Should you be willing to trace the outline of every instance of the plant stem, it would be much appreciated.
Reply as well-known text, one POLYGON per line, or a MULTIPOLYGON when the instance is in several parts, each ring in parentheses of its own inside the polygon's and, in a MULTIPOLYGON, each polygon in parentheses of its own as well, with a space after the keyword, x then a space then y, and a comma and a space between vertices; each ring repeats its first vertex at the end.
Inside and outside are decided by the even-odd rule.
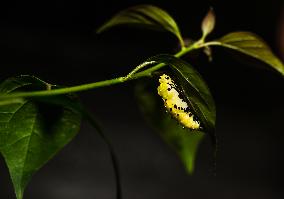
POLYGON ((156 62, 154 61, 147 62, 147 61, 139 65, 130 72, 125 78, 126 80, 129 79, 136 73, 143 68, 151 64, 153 64, 156 62))
POLYGON ((103 87, 108 86, 115 84, 121 83, 125 81, 122 77, 118 77, 120 78, 115 78, 113 79, 96 82, 92 83, 79 85, 77 86, 62 88, 50 90, 35 91, 29 92, 20 92, 12 94, 4 94, 0 96, 0 100, 13 98, 30 97, 37 97, 48 96, 59 95, 64 94, 77 92, 89 90, 95 88, 103 87))
MULTIPOLYGON (((151 76, 152 72, 153 72, 165 66, 165 64, 161 63, 150 68, 140 72, 138 72, 134 74, 127 78, 123 77, 120 77, 112 79, 102 81, 75 86, 63 88, 55 89, 50 89, 39 91, 24 92, 20 92, 9 94, 3 94, 0 96, 0 100, 5 100, 14 98, 35 97, 50 96, 71 93, 79 92, 89 90, 96 88, 104 87, 113 85, 123 83, 127 81, 137 79, 142 77, 151 76)), ((192 45, 188 47, 182 48, 179 52, 174 55, 176 57, 180 57, 189 52, 193 50, 198 49, 205 46, 197 42, 192 45)))
MULTIPOLYGON (((143 71, 135 74, 136 75, 133 75, 131 79, 137 79, 141 77, 148 76, 149 76, 153 73, 152 72, 156 71, 165 66, 165 64, 163 63, 159 63, 161 64, 157 64, 157 65, 143 71)), ((198 44, 197 46, 197 42, 192 45, 186 48, 184 48, 180 51, 174 55, 174 56, 178 58, 195 49, 196 49, 200 48, 198 44)))
POLYGON ((86 119, 97 131, 100 136, 103 140, 107 146, 109 152, 113 167, 114 171, 116 188, 116 199, 122 199, 122 194, 121 181, 119 167, 118 159, 113 148, 111 143, 107 137, 106 137, 101 128, 92 114, 84 108, 82 108, 81 111, 83 115, 86 119))

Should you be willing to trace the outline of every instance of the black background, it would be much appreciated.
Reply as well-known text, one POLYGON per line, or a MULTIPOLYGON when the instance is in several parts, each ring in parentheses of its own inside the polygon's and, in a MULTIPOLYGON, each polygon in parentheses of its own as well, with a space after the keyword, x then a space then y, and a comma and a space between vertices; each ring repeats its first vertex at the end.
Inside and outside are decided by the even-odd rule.
MULTIPOLYGON (((210 170, 210 147, 208 139, 203 142, 198 153, 195 174, 191 176, 186 175, 182 165, 174 154, 145 122, 138 109, 134 98, 132 84, 120 85, 81 93, 82 100, 97 116, 103 125, 107 134, 112 141, 120 160, 124 199, 213 198, 283 198, 284 192, 282 184, 283 172, 283 136, 284 88, 283 79, 277 73, 248 66, 231 57, 229 52, 214 48, 214 63, 208 63, 202 54, 195 59, 185 58, 197 67, 209 84, 217 104, 217 133, 219 138, 218 169, 215 178, 210 170)), ((215 38, 232 31, 247 30, 257 33, 267 41, 277 55, 281 56, 279 26, 284 23, 280 18, 284 8, 283 0, 241 1, 202 0, 196 1, 81 1, 73 2, 57 0, 58 1, 10 1, 0 4, 0 55, 1 79, 22 74, 32 74, 52 83, 67 85, 74 85, 106 79, 123 75, 150 56, 161 53, 173 53, 176 48, 176 40, 171 34, 130 28, 116 28, 102 35, 96 35, 94 30, 110 17, 118 11, 132 5, 149 3, 157 5, 168 11, 177 21, 184 36, 196 39, 200 36, 200 22, 210 6, 214 7, 217 17, 216 29, 210 38, 215 38)), ((81 132, 70 144, 34 176, 26 191, 26 198, 33 199, 73 199, 114 198, 114 184, 112 168, 105 145, 87 124, 83 123, 81 132)), ((4 160, 0 159, 0 199, 14 198, 12 186, 4 160)))

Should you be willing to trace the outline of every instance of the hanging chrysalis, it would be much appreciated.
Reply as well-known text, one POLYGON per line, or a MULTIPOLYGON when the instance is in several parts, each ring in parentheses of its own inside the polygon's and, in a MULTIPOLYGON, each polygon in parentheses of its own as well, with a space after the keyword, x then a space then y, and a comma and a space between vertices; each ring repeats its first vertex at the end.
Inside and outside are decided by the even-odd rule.
POLYGON ((179 93, 176 85, 172 79, 168 76, 168 75, 165 74, 161 75, 159 80, 160 84, 158 87, 158 94, 162 97, 165 106, 172 116, 178 120, 180 124, 184 125, 183 126, 193 130, 200 129, 200 123, 195 117, 191 111, 186 101, 185 101, 181 98, 181 94, 179 93))

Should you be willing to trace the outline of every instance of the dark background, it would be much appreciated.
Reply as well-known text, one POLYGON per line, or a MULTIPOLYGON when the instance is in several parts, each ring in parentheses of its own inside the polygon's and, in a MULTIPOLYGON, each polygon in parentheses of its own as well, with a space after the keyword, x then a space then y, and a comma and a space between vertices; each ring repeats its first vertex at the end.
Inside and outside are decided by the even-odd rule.
MULTIPOLYGON (((219 148, 217 164, 218 169, 216 178, 212 173, 209 141, 205 139, 198 152, 195 175, 187 176, 182 165, 175 155, 145 122, 138 109, 132 93, 133 84, 121 85, 81 93, 82 100, 97 116, 103 125, 106 133, 112 141, 120 161, 124 199, 217 198, 240 198, 245 199, 284 198, 284 192, 282 184, 284 160, 283 153, 283 136, 284 88, 283 79, 277 73, 248 66, 231 57, 228 52, 214 48, 214 62, 209 64, 202 55, 192 60, 209 84, 217 104, 217 132, 219 139, 219 148)), ((81 1, 73 2, 57 0, 58 1, 23 1, 19 3, 15 1, 0 2, 0 55, 1 79, 22 74, 32 74, 52 83, 67 85, 74 85, 96 81, 123 75, 150 56, 161 53, 173 53, 176 46, 176 39, 171 34, 128 28, 117 28, 98 36, 93 31, 119 10, 133 5, 149 3, 157 5, 168 11, 177 21, 184 36, 198 39, 200 35, 200 22, 210 6, 214 7, 217 17, 217 26, 211 37, 215 38, 232 31, 247 30, 257 33, 267 41, 277 55, 281 56, 281 40, 284 36, 279 31, 282 23, 280 18, 284 10, 284 0, 240 1, 202 1, 81 1)), ((70 144, 34 176, 26 191, 26 198, 33 199, 95 199, 110 199, 115 197, 113 173, 106 147, 90 126, 83 122, 81 133, 70 144)), ((4 160, 0 158, 0 199, 14 198, 12 186, 4 160)))

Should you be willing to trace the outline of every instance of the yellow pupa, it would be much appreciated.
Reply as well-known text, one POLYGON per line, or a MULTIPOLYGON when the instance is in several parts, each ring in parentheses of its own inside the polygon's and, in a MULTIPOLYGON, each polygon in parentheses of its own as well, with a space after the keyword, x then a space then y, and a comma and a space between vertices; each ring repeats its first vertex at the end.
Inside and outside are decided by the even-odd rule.
POLYGON ((160 84, 157 89, 159 94, 162 98, 164 102, 164 104, 169 113, 175 118, 185 127, 195 130, 200 128, 200 122, 196 120, 195 120, 194 116, 190 111, 190 109, 187 103, 181 97, 174 82, 168 75, 164 74, 162 75, 161 75, 159 80, 160 84))

